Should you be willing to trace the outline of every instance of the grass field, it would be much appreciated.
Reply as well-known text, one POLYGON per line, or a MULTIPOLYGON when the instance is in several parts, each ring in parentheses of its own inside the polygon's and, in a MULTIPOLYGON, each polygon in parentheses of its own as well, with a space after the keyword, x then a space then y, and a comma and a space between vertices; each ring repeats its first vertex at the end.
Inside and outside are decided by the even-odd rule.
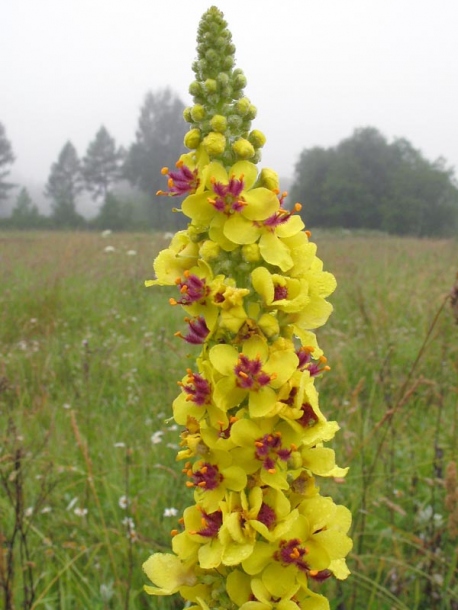
MULTIPOLYGON (((179 600, 152 599, 143 593, 142 563, 152 551, 169 549, 170 532, 190 498, 175 456, 180 433, 169 419, 177 386, 195 352, 172 334, 183 326, 181 313, 168 305, 168 289, 145 289, 142 282, 151 277, 153 256, 170 241, 162 235, 63 233, 5 233, 0 235, 0 488, 0 586, 5 608, 76 609, 180 609, 179 600)), ((458 270, 458 242, 392 238, 383 235, 317 234, 318 254, 338 279, 338 289, 331 299, 336 311, 318 335, 332 370, 317 382, 322 410, 329 419, 337 419, 342 428, 333 443, 340 466, 351 466, 346 481, 325 482, 321 492, 350 507, 354 517, 354 549, 348 562, 354 575, 339 585, 329 582, 321 586, 335 610, 458 609, 458 484, 456 472, 458 433, 458 330, 447 298, 458 270)))

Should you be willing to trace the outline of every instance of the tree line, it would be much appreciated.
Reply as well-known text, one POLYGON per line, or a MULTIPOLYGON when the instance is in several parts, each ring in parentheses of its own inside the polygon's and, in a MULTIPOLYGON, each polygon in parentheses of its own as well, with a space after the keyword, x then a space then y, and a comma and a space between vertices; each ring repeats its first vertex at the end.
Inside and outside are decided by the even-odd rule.
MULTIPOLYGON (((304 149, 297 162, 289 202, 301 201, 303 218, 309 226, 380 230, 389 233, 422 236, 439 236, 456 234, 458 226, 458 189, 453 170, 441 159, 430 162, 406 139, 396 139, 391 143, 374 127, 356 129, 352 135, 334 147, 304 149)), ((127 150, 118 146, 104 125, 100 128, 81 160, 71 141, 65 144, 51 168, 44 194, 51 200, 51 216, 43 217, 24 188, 20 191, 10 217, 0 224, 17 228, 94 228, 118 230, 145 228, 176 230, 186 226, 186 217, 173 213, 171 203, 157 196, 156 192, 164 187, 161 167, 172 165, 182 151, 186 125, 182 118, 184 103, 168 89, 148 93, 141 108, 135 140, 127 150), (77 202, 83 190, 90 194, 99 207, 97 216, 89 222, 78 213, 77 202), (127 197, 120 188, 124 182, 137 190, 127 197)), ((0 123, 0 204, 14 185, 5 180, 15 155, 0 123)))
MULTIPOLYGON (((128 149, 119 146, 103 124, 89 144, 84 156, 79 158, 76 148, 70 141, 66 142, 50 170, 44 193, 51 203, 51 215, 43 216, 33 202, 26 188, 20 190, 10 217, 1 221, 0 226, 15 228, 97 228, 119 230, 147 227, 175 230, 185 226, 186 222, 181 215, 173 213, 171 205, 156 195, 157 191, 164 187, 164 178, 160 170, 165 164, 173 165, 183 151, 183 140, 187 127, 183 119, 184 103, 168 88, 155 93, 148 92, 141 107, 135 139, 128 149), (88 221, 78 211, 78 201, 84 192, 90 195, 98 207, 98 216, 88 221)), ((11 143, 6 136, 4 127, 0 123, 0 203, 8 198, 9 192, 15 185, 5 180, 15 159, 11 143)))
POLYGON ((374 127, 355 129, 351 137, 343 140, 336 147, 326 148, 317 147, 303 150, 295 167, 295 176, 291 191, 292 200, 303 203, 301 213, 309 226, 326 227, 340 227, 352 229, 372 229, 400 235, 435 236, 456 234, 458 227, 458 190, 453 170, 441 158, 433 162, 428 161, 407 139, 396 139, 391 143, 374 127))

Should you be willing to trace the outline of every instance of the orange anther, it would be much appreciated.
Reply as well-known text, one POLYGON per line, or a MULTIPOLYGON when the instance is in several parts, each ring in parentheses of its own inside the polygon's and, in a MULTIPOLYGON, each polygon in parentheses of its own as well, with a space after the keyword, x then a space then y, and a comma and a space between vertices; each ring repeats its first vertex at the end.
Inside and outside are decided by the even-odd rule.
POLYGON ((187 481, 186 483, 186 487, 190 488, 193 487, 194 487, 194 483, 190 481, 187 481))
POLYGON ((207 484, 206 481, 202 481, 198 483, 198 486, 202 488, 205 488, 207 484))
POLYGON ((274 468, 270 468, 272 469, 268 469, 268 473, 270 474, 274 474, 276 473, 276 469, 274 468))
POLYGON ((171 529, 170 535, 173 537, 177 535, 179 534, 177 533, 179 533, 177 529, 173 529, 172 531, 171 529))
POLYGON ((294 206, 294 210, 297 212, 299 212, 302 208, 302 204, 301 204, 298 202, 296 202, 294 206))
POLYGON ((161 174, 163 175, 167 175, 169 172, 169 171, 168 167, 163 167, 161 170, 161 174))
POLYGON ((308 235, 306 236, 310 238, 312 234, 311 231, 307 230, 306 229, 305 234, 308 235))

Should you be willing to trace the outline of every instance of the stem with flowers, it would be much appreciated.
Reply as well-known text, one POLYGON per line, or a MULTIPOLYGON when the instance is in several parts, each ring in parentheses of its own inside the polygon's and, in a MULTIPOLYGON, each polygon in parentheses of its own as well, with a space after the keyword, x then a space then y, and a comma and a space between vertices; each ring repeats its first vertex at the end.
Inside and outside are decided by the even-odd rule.
POLYGON ((173 553, 154 553, 144 564, 145 573, 155 586, 144 586, 147 593, 154 595, 180 594, 193 610, 297 610, 326 610, 330 603, 316 590, 321 582, 332 577, 343 579, 349 574, 344 558, 353 546, 347 534, 352 519, 348 509, 319 494, 316 477, 343 477, 347 470, 337 467, 333 450, 324 446, 338 431, 338 423, 326 419, 320 409, 314 381, 329 369, 313 331, 326 322, 333 308, 326 299, 336 289, 333 275, 325 271, 299 213, 300 203, 288 209, 275 171, 257 168, 265 138, 263 133, 250 127, 257 110, 243 92, 247 80, 240 69, 234 69, 234 46, 222 13, 214 6, 203 15, 198 32, 197 60, 192 64, 196 79, 189 88, 195 103, 183 113, 190 126, 183 143, 191 152, 182 155, 173 170, 163 168, 169 187, 159 194, 185 197, 179 210, 190 219, 187 230, 178 232, 154 261, 155 278, 146 284, 176 286, 177 294, 169 303, 184 308, 186 328, 175 335, 201 350, 180 382, 180 392, 173 404, 173 418, 183 429, 178 460, 183 460, 187 486, 193 493, 193 504, 186 508, 172 539, 173 553))

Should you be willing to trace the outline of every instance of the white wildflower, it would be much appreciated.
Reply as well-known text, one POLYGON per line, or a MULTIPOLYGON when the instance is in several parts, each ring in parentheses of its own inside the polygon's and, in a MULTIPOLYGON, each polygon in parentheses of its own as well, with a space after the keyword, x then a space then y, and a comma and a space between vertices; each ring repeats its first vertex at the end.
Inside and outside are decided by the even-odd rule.
POLYGON ((163 516, 166 517, 173 517, 177 516, 178 512, 178 511, 176 508, 172 507, 168 508, 165 508, 164 511, 163 516))
POLYGON ((129 500, 126 495, 123 495, 119 498, 118 503, 119 507, 124 510, 127 509, 127 508, 129 504, 129 500))
POLYGON ((151 437, 151 443, 154 444, 160 444, 162 441, 163 431, 157 431, 153 433, 151 437))
POLYGON ((82 517, 86 516, 88 514, 88 510, 89 509, 85 508, 76 507, 74 510, 74 514, 77 516, 82 517))

